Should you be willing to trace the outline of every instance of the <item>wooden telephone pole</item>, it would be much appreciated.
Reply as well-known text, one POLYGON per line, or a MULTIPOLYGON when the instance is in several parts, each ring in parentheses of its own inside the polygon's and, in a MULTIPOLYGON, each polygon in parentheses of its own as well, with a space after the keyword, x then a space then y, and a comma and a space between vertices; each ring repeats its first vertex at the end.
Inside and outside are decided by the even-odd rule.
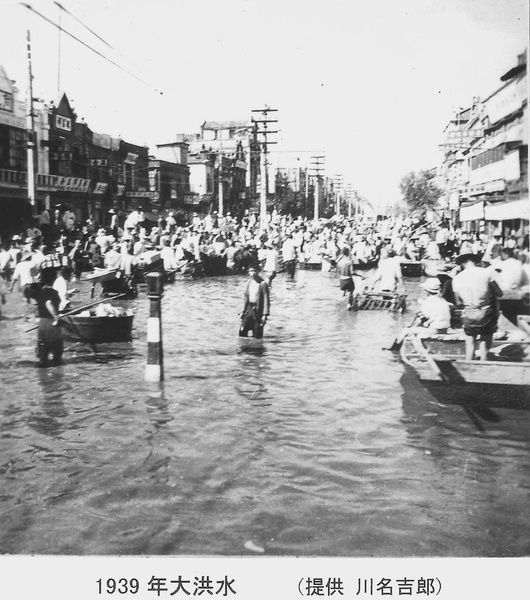
POLYGON ((268 145, 277 143, 267 139, 267 135, 278 133, 278 131, 273 131, 267 128, 270 123, 276 123, 279 121, 267 118, 270 112, 277 112, 277 109, 272 109, 266 105, 263 109, 254 109, 250 112, 257 113, 261 113, 263 119, 256 119, 252 118, 252 122, 257 123, 258 127, 257 133, 263 135, 261 158, 261 174, 260 197, 260 226, 263 230, 266 226, 268 178, 267 176, 268 162, 267 156, 268 150, 268 145))
POLYGON ((320 172, 324 169, 323 165, 324 155, 311 156, 312 162, 312 170, 316 172, 316 179, 314 199, 314 221, 315 223, 319 220, 320 189, 320 172))

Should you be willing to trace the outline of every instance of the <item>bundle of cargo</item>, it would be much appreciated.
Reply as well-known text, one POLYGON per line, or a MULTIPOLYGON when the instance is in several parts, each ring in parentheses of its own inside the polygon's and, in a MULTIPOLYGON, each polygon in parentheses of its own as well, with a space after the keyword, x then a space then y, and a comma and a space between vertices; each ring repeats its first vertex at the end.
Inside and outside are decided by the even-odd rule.
POLYGON ((404 312, 406 309, 406 294, 387 292, 376 292, 366 291, 354 296, 353 305, 353 310, 373 310, 388 309, 394 311, 404 312))

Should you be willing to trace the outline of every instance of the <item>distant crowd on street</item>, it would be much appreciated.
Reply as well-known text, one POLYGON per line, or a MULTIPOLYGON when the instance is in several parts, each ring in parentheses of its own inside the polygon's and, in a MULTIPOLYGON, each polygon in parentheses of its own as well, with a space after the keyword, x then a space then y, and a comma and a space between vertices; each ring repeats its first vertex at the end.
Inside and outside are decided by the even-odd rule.
POLYGON ((257 214, 247 211, 240 219, 227 212, 224 216, 213 212, 202 217, 195 213, 184 222, 178 221, 172 211, 166 212, 155 221, 148 220, 142 210, 134 210, 123 216, 110 210, 107 227, 99 226, 92 217, 83 223, 78 223, 74 212, 67 207, 64 211, 56 210, 52 219, 46 210, 40 213, 37 224, 0 242, 0 276, 3 295, 17 283, 29 301, 44 269, 51 268, 66 279, 78 280, 82 272, 97 269, 119 269, 130 278, 145 252, 159 252, 165 271, 173 271, 214 258, 221 259, 227 273, 243 272, 253 262, 272 278, 283 268, 290 278, 299 264, 313 265, 320 263, 323 272, 334 270, 344 248, 348 248, 348 261, 355 267, 375 266, 391 258, 395 264, 405 261, 446 262, 467 251, 479 257, 484 265, 491 265, 497 269, 494 274, 502 288, 527 286, 530 259, 528 232, 512 231, 507 234, 495 229, 489 237, 483 232, 470 233, 444 222, 436 226, 401 217, 376 220, 367 218, 339 216, 315 221, 281 214, 273 210, 262 224, 257 214))

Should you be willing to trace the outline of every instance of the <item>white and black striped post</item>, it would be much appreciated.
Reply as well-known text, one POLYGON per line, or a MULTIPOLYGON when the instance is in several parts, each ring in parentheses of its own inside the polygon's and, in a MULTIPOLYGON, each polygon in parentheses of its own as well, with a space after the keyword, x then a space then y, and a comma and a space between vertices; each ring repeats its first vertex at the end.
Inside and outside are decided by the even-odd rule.
POLYGON ((152 382, 158 382, 164 380, 163 365, 162 322, 161 315, 162 281, 161 273, 146 273, 146 278, 149 301, 149 314, 147 326, 147 362, 145 372, 145 381, 152 382))

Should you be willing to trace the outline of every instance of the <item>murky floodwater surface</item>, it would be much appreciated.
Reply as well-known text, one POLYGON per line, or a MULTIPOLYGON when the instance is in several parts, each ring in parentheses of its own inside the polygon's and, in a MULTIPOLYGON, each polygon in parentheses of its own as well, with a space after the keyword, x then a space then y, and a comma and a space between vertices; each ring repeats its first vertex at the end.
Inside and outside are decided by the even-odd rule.
MULTIPOLYGON (((280 274, 273 283, 271 316, 263 341, 237 338, 245 279, 239 276, 179 282, 167 287, 162 301, 166 379, 163 386, 145 383, 147 300, 145 292, 128 305, 136 309, 133 344, 101 345, 96 356, 84 344, 68 342, 64 366, 38 370, 34 365, 35 332, 23 333, 34 321, 34 307, 16 306, 12 295, 3 311, 9 318, 0 322, 0 549, 1 553, 246 555, 253 552, 244 547, 250 541, 270 555, 370 556, 517 556, 530 554, 530 411, 503 407, 473 411, 462 405, 441 403, 426 391, 393 353, 383 350, 412 316, 379 311, 348 312, 336 281, 318 272, 300 271, 293 283, 280 274)), ((418 294, 419 283, 411 280, 406 283, 410 297, 418 294)))

